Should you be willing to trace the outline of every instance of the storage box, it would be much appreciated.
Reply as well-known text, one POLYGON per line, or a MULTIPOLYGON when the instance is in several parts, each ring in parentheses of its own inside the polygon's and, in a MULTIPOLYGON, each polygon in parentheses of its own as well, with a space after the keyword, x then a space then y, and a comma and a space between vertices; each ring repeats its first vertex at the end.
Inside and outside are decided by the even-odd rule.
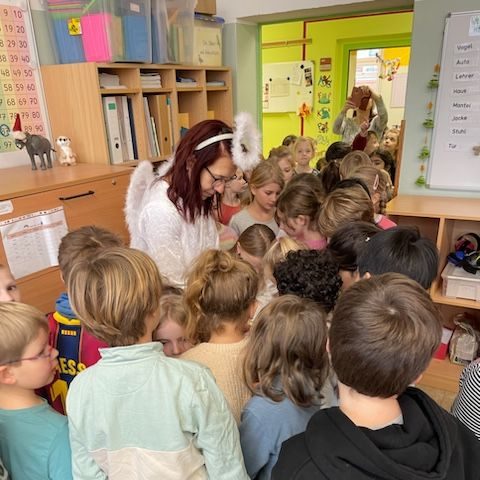
POLYGON ((441 275, 443 280, 442 292, 444 296, 449 297, 470 299, 471 300, 480 301, 480 276, 477 274, 470 274, 460 267, 456 267, 448 262, 441 275))
POLYGON ((197 4, 195 8, 195 12, 197 13, 211 15, 216 15, 216 0, 197 0, 197 4))
POLYGON ((60 63, 67 63, 87 61, 104 62, 143 62, 150 63, 152 59, 151 16, 151 5, 150 0, 82 0, 78 1, 66 0, 48 0, 48 9, 53 22, 60 63))
POLYGON ((221 17, 210 16, 195 14, 194 31, 194 39, 193 62, 195 65, 210 66, 222 66, 222 29, 224 21, 221 17))

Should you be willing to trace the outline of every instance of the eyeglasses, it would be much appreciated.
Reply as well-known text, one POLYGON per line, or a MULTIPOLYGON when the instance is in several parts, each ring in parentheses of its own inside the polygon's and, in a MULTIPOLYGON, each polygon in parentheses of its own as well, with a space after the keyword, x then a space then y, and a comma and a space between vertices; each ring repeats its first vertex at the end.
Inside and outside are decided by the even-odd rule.
POLYGON ((54 349, 52 346, 48 345, 47 344, 43 351, 39 354, 31 357, 22 358, 6 362, 5 362, 1 365, 8 365, 21 362, 24 361, 35 361, 41 359, 51 358, 53 353, 54 349))
POLYGON ((234 174, 233 176, 227 178, 223 177, 216 177, 216 176, 212 174, 208 167, 205 167, 205 169, 209 174, 213 180, 212 187, 214 188, 223 185, 232 181, 236 179, 237 175, 234 174))

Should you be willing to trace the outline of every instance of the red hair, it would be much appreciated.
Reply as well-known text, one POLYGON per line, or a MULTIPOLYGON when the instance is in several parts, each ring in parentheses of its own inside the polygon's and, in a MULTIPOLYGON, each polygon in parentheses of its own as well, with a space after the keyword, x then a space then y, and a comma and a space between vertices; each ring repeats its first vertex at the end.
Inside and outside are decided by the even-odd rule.
POLYGON ((214 196, 203 200, 200 179, 203 168, 211 165, 219 158, 223 156, 231 156, 232 140, 224 140, 213 143, 195 152, 195 147, 205 140, 223 133, 232 133, 231 127, 219 120, 205 120, 193 126, 180 141, 176 149, 174 163, 165 176, 169 179, 170 186, 166 192, 169 198, 186 221, 193 223, 198 215, 210 215, 214 207, 214 196))

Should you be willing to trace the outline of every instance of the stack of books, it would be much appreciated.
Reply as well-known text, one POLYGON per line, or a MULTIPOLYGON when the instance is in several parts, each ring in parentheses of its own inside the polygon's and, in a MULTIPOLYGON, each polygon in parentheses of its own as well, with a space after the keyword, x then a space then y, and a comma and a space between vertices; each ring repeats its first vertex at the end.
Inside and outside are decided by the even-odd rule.
POLYGON ((99 83, 101 88, 126 88, 125 85, 121 85, 120 82, 120 78, 118 75, 101 72, 100 74, 99 72, 99 83))
POLYGON ((142 88, 162 88, 162 82, 161 77, 159 73, 148 73, 142 72, 140 75, 142 88))

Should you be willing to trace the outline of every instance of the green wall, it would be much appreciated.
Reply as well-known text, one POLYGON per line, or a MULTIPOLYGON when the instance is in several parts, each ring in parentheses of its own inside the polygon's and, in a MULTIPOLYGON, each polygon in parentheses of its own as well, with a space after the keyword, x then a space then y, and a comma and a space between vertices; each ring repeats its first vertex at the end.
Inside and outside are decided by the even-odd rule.
MULTIPOLYGON (((413 13, 407 12, 363 16, 341 19, 331 19, 319 21, 309 21, 305 23, 305 36, 312 39, 311 45, 305 45, 305 60, 312 60, 315 65, 314 109, 312 114, 305 119, 304 134, 317 139, 320 156, 329 144, 339 138, 331 132, 332 122, 345 102, 348 70, 348 51, 352 49, 409 45, 413 13), (319 61, 321 57, 330 57, 332 61, 332 71, 320 72, 319 61), (326 75, 331 81, 331 87, 319 85, 320 75, 326 75), (328 122, 327 133, 322 133, 318 127, 321 122, 324 128, 328 122), (322 118, 317 113, 321 111, 324 117, 328 114, 330 118, 322 118), (330 103, 320 103, 320 98, 324 101, 329 98, 330 103)), ((269 149, 279 144, 286 134, 300 134, 301 120, 294 112, 284 114, 263 114, 263 128, 264 152, 268 153, 269 149)), ((298 39, 303 38, 304 21, 262 26, 262 42, 298 39)), ((302 60, 302 47, 262 48, 262 62, 266 63, 302 60)))

